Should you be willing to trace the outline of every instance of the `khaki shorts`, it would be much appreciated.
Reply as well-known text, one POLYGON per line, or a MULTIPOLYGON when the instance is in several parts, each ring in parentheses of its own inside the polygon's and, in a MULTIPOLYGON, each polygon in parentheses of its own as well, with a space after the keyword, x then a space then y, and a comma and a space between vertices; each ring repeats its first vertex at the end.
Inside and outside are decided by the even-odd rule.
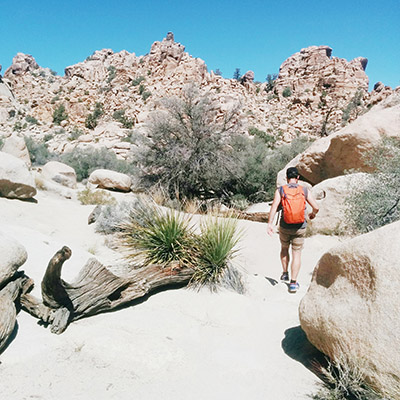
POLYGON ((279 227, 279 235, 282 247, 287 249, 291 244, 292 246, 292 250, 302 250, 304 245, 306 228, 298 229, 292 230, 294 229, 288 229, 281 227, 279 227))

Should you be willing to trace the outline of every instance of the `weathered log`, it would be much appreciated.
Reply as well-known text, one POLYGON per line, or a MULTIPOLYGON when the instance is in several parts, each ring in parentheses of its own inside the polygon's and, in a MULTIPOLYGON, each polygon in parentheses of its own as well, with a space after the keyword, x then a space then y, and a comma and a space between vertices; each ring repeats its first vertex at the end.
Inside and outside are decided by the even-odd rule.
POLYGON ((119 276, 112 272, 112 267, 103 266, 97 259, 90 259, 82 269, 74 282, 66 283, 61 278, 61 270, 63 263, 71 256, 71 250, 67 247, 63 247, 50 261, 42 283, 42 302, 30 295, 21 295, 21 304, 26 311, 45 322, 50 324, 52 333, 62 333, 70 322, 89 316, 114 309, 146 295, 158 288, 176 284, 188 284, 193 274, 193 269, 185 266, 176 265, 170 266, 151 265, 132 269, 123 276, 119 276))
POLYGON ((0 352, 6 345, 15 327, 17 313, 15 305, 15 301, 21 293, 28 290, 32 286, 33 282, 21 274, 17 274, 15 280, 10 281, 0 292, 0 352))

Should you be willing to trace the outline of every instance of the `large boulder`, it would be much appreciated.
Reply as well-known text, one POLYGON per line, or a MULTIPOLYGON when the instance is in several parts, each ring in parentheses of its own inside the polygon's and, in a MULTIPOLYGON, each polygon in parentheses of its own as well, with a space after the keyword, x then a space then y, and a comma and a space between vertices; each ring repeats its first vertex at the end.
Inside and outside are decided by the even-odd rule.
POLYGON ((76 188, 77 184, 77 179, 75 170, 71 167, 63 163, 55 161, 50 161, 44 165, 42 169, 42 174, 43 178, 56 182, 64 186, 71 188, 76 188))
POLYGON ((400 251, 400 221, 347 241, 331 249, 322 256, 314 271, 311 284, 307 293, 300 303, 299 312, 301 326, 311 343, 332 359, 341 359, 346 358, 349 362, 362 367, 368 380, 381 388, 391 384, 392 380, 400 381, 400 296, 399 292, 400 278, 397 271, 400 266, 398 255, 400 251))
POLYGON ((354 169, 365 172, 371 172, 371 167, 365 158, 365 154, 374 149, 379 143, 384 136, 393 137, 400 137, 400 104, 388 101, 396 94, 389 97, 385 103, 374 107, 367 113, 361 116, 352 123, 333 134, 329 136, 316 141, 294 161, 293 160, 287 165, 297 167, 301 176, 314 185, 319 183, 326 179, 342 175, 348 170, 354 169))
POLYGON ((27 258, 27 253, 24 247, 18 242, 14 239, 0 232, 0 286, 9 279, 13 276, 20 266, 24 264, 27 258))
POLYGON ((368 183, 368 174, 362 173, 357 173, 337 177, 325 180, 312 188, 312 193, 319 206, 320 210, 316 218, 309 221, 309 228, 313 234, 339 234, 346 230, 346 199, 354 188, 361 188, 368 183))
POLYGON ((9 198, 28 199, 36 195, 37 192, 35 186, 34 180, 24 161, 21 160, 5 152, 0 152, 0 196, 9 198))
POLYGON ((131 190, 132 182, 131 178, 128 175, 114 171, 105 169, 99 169, 92 172, 88 179, 91 184, 95 185, 99 188, 115 190, 126 192, 128 192, 131 190))
POLYGON ((24 161, 29 168, 31 165, 31 161, 29 153, 24 138, 18 134, 14 133, 6 139, 3 146, 1 151, 12 155, 24 161))

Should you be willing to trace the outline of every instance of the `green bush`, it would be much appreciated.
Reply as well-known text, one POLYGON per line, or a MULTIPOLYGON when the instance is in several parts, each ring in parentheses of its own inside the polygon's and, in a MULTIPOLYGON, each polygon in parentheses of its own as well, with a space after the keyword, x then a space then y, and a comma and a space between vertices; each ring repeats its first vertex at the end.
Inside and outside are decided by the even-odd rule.
POLYGON ((90 148, 88 149, 76 149, 70 152, 62 154, 60 157, 60 161, 74 168, 77 175, 77 180, 80 181, 89 177, 90 173, 97 169, 108 169, 132 175, 137 175, 136 168, 131 164, 122 160, 118 160, 115 154, 105 148, 98 149, 90 148))
POLYGON ((197 255, 194 267, 195 271, 191 280, 191 285, 196 286, 202 286, 206 285, 215 290, 220 284, 225 271, 229 268, 231 261, 239 249, 236 248, 240 237, 237 231, 237 220, 233 218, 225 218, 223 219, 215 217, 214 218, 208 217, 201 224, 201 233, 197 238, 197 255))
POLYGON ((266 78, 267 85, 265 90, 268 92, 270 92, 274 89, 277 77, 278 77, 278 74, 268 74, 266 78))
POLYGON ((37 125, 39 123, 37 119, 29 115, 25 117, 26 122, 31 124, 35 124, 37 125))
POLYGON ((165 212, 147 202, 139 202, 134 210, 130 214, 129 220, 122 227, 122 231, 120 235, 120 239, 126 250, 126 256, 131 259, 136 260, 140 260, 144 265, 155 264, 167 265, 173 262, 177 262, 190 266, 192 257, 190 253, 194 243, 194 236, 192 227, 190 225, 190 220, 172 209, 165 212))
POLYGON ((145 77, 144 76, 140 76, 138 77, 137 77, 132 80, 132 84, 133 86, 137 86, 141 84, 141 82, 145 80, 145 77))
POLYGON ((44 165, 49 161, 56 158, 56 156, 49 152, 46 142, 37 142, 30 137, 26 136, 25 135, 24 139, 31 159, 32 165, 44 165))
POLYGON ((104 191, 92 191, 88 188, 82 191, 78 192, 77 198, 81 203, 83 205, 104 205, 115 204, 116 202, 115 198, 108 192, 104 191))
POLYGON ((250 127, 249 126, 248 131, 251 136, 255 136, 259 138, 270 148, 274 148, 277 140, 274 136, 265 132, 254 127, 250 127))
POLYGON ((285 87, 283 91, 282 92, 282 96, 286 98, 291 96, 292 94, 291 88, 289 87, 285 87))
POLYGON ((106 234, 110 234, 122 231, 122 226, 130 219, 130 215, 136 204, 136 201, 132 202, 122 201, 122 202, 115 204, 106 205, 102 207, 99 215, 96 220, 95 231, 101 233, 106 234))
POLYGON ((400 188, 398 184, 400 177, 400 144, 399 140, 395 139, 384 138, 380 145, 370 152, 365 157, 365 161, 374 172, 370 174, 367 182, 362 186, 360 185, 354 186, 345 202, 346 206, 347 221, 350 229, 358 233, 365 233, 400 219, 400 188))
POLYGON ((124 128, 129 129, 131 129, 134 125, 134 121, 126 116, 125 114, 125 110, 117 110, 113 113, 113 117, 114 119, 122 124, 124 128))
POLYGON ((140 95, 142 95, 142 99, 145 101, 151 96, 151 92, 146 90, 147 91, 145 91, 140 95))
POLYGON ((110 83, 116 76, 116 68, 112 65, 108 67, 108 70, 109 74, 107 79, 107 83, 110 83))
POLYGON ((85 126, 89 129, 93 129, 97 126, 99 118, 104 114, 104 110, 102 104, 96 101, 94 111, 86 117, 85 124, 85 126))
POLYGON ((78 128, 76 127, 74 127, 74 128, 70 133, 68 140, 73 141, 73 140, 77 140, 80 136, 84 134, 84 132, 78 128))
POLYGON ((139 162, 143 167, 142 182, 146 186, 162 185, 173 199, 178 192, 182 198, 205 197, 220 197, 226 188, 227 183, 232 177, 231 171, 236 161, 231 156, 232 150, 227 144, 230 135, 234 132, 236 127, 233 122, 237 110, 232 110, 225 114, 225 119, 221 124, 213 123, 214 111, 211 101, 205 96, 201 96, 195 87, 191 86, 185 88, 183 99, 165 99, 163 103, 167 112, 159 112, 148 125, 148 135, 149 139, 146 145, 142 145, 143 151, 139 162))
POLYGON ((342 118, 342 124, 345 125, 350 119, 353 114, 355 118, 358 116, 360 112, 360 107, 362 104, 362 99, 364 94, 364 90, 360 88, 359 88, 349 103, 343 111, 342 118))
POLYGON ((57 125, 60 125, 62 121, 66 120, 68 119, 68 115, 66 112, 66 110, 64 104, 61 104, 54 110, 53 115, 53 123, 57 125))

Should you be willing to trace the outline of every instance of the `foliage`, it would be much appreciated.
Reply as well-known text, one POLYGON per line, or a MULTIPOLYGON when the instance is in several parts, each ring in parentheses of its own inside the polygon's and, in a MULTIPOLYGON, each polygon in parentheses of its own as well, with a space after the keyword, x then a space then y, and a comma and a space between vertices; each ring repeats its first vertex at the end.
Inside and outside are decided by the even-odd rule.
POLYGON ((368 232, 400 219, 400 188, 398 184, 400 177, 400 143, 398 139, 384 138, 380 145, 370 152, 365 157, 365 162, 375 171, 370 175, 367 184, 354 186, 345 202, 346 208, 347 219, 351 228, 358 233, 363 233, 368 232))
POLYGON ((52 159, 56 158, 55 155, 49 152, 46 142, 38 142, 32 139, 31 137, 25 136, 24 139, 31 159, 32 165, 43 165, 52 159))
POLYGON ((166 265, 172 262, 179 262, 186 265, 191 264, 191 257, 190 253, 193 246, 193 230, 190 224, 190 220, 177 212, 173 210, 164 211, 149 203, 141 201, 137 203, 136 207, 130 214, 129 220, 122 227, 122 231, 120 234, 120 239, 126 250, 126 256, 131 259, 140 259, 145 265, 154 264, 166 265))
POLYGON ((89 129, 93 129, 97 126, 98 122, 98 120, 104 113, 103 105, 101 103, 97 102, 96 101, 95 106, 93 113, 89 114, 86 118, 85 122, 85 126, 89 129))
POLYGON ((90 190, 92 189, 88 188, 78 192, 77 198, 82 203, 80 204, 87 205, 99 205, 114 204, 116 201, 114 197, 108 192, 101 190, 92 191, 90 190))
POLYGON ((212 289, 217 288, 220 283, 225 271, 229 268, 230 262, 239 249, 235 249, 240 237, 237 232, 237 220, 232 218, 219 219, 216 217, 209 217, 201 222, 201 233, 197 240, 197 259, 194 267, 195 271, 191 280, 191 285, 196 286, 208 285, 212 289))
POLYGON ((3 137, 0 137, 0 150, 1 150, 4 144, 4 140, 3 137))
POLYGON ((285 87, 282 92, 282 96, 286 98, 291 96, 292 94, 291 88, 289 87, 285 87))
POLYGON ((115 204, 106 205, 102 207, 99 215, 96 220, 95 231, 105 234, 111 234, 122 230, 122 226, 129 218, 131 212, 135 205, 135 202, 122 201, 122 202, 115 204))
POLYGON ((146 90, 142 93, 142 98, 145 102, 151 95, 151 92, 146 90))
POLYGON ((125 110, 121 109, 123 110, 116 110, 113 114, 113 118, 117 121, 118 121, 122 124, 124 128, 130 129, 133 127, 134 123, 134 121, 126 116, 125 114, 125 110))
POLYGON ((231 177, 231 170, 236 161, 231 156, 232 150, 227 144, 230 134, 235 133, 235 120, 236 110, 232 110, 226 113, 221 123, 214 122, 214 114, 215 110, 212 103, 207 96, 200 95, 198 89, 192 86, 187 86, 184 91, 183 98, 165 99, 163 103, 167 111, 156 114, 148 126, 148 142, 141 156, 140 162, 144 168, 142 182, 149 187, 160 183, 164 186, 172 198, 177 191, 182 197, 192 198, 197 197, 211 197, 220 196, 226 188, 226 183, 231 177))
POLYGON ((57 125, 60 125, 62 121, 66 120, 68 119, 68 115, 66 112, 66 110, 64 104, 61 104, 57 107, 56 107, 53 113, 53 123, 57 125))
POLYGON ((98 149, 88 148, 86 149, 75 149, 71 152, 65 153, 60 156, 60 161, 74 168, 77 175, 77 180, 80 181, 89 177, 90 173, 97 169, 107 169, 132 175, 136 175, 136 168, 131 164, 125 161, 117 159, 115 153, 104 148, 98 149))
POLYGON ((238 81, 240 80, 240 68, 236 68, 233 75, 233 79, 234 79, 238 81))
POLYGON ((362 100, 364 93, 363 89, 359 88, 349 103, 343 111, 342 118, 342 123, 345 124, 348 122, 352 114, 356 114, 353 116, 356 117, 359 115, 359 108, 362 104, 362 100))
POLYGON ((37 119, 29 115, 28 114, 25 118, 26 122, 27 122, 31 124, 35 124, 37 125, 39 123, 37 119))
POLYGON ((110 83, 116 76, 116 68, 113 66, 111 65, 107 68, 109 73, 107 80, 107 83, 110 83))
POLYGON ((84 132, 78 128, 76 127, 74 127, 74 128, 70 133, 68 140, 73 141, 73 140, 77 140, 80 136, 84 134, 84 132))
POLYGON ((255 136, 259 138, 270 148, 274 148, 277 140, 274 136, 265 132, 254 127, 250 127, 249 126, 248 131, 251 136, 255 136))
POLYGON ((214 73, 216 74, 214 75, 222 76, 222 73, 220 69, 218 68, 217 68, 214 73))
POLYGON ((138 86, 141 82, 145 80, 145 77, 143 76, 139 76, 135 78, 132 81, 132 85, 134 86, 138 86))
POLYGON ((363 371, 363 361, 348 360, 344 355, 333 361, 327 360, 327 366, 325 367, 317 364, 315 367, 324 378, 324 382, 321 386, 320 390, 315 394, 310 397, 315 400, 395 400, 399 394, 397 389, 393 387, 389 387, 386 394, 381 393, 374 388, 371 384, 367 383, 365 375, 363 371))
POLYGON ((249 200, 253 202, 272 200, 276 187, 276 179, 278 172, 286 166, 289 161, 302 152, 311 144, 307 137, 300 137, 296 138, 289 144, 282 145, 274 149, 270 149, 263 140, 256 136, 253 139, 242 136, 233 137, 232 146, 236 155, 235 172, 236 180, 234 184, 231 188, 232 193, 244 195, 249 200))
POLYGON ((267 85, 265 90, 268 92, 272 91, 274 89, 277 77, 278 77, 278 74, 268 74, 266 78, 267 85))

